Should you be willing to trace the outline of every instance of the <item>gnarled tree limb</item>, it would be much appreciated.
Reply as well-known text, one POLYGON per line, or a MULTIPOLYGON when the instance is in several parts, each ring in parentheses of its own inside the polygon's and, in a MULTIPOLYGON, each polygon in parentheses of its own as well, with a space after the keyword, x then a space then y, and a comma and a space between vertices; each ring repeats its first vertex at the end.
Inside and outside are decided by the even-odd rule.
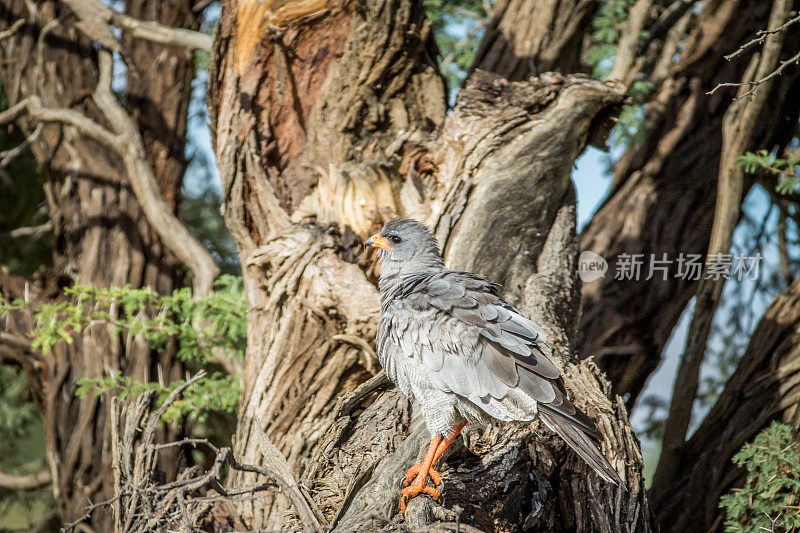
POLYGON ((102 32, 107 38, 101 44, 115 51, 119 51, 121 47, 108 26, 113 25, 129 33, 133 37, 167 45, 180 46, 208 52, 211 50, 212 40, 211 36, 197 31, 171 27, 152 21, 142 21, 126 14, 118 12, 108 7, 98 0, 63 0, 81 20, 86 25, 80 28, 91 38, 96 40, 97 33, 91 29, 102 32))

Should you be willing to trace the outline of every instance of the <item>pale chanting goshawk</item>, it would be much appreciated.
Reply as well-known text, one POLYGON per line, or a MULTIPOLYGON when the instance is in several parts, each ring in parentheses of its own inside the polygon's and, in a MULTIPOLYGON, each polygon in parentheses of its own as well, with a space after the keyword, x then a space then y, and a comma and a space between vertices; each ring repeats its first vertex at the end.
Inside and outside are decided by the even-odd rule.
POLYGON ((393 219, 367 240, 366 245, 378 248, 383 263, 379 282, 381 313, 378 330, 378 357, 386 375, 407 396, 413 396, 419 405, 432 438, 423 462, 408 469, 401 494, 401 508, 404 513, 406 501, 423 492, 437 499, 441 492, 426 484, 428 476, 438 486, 442 476, 432 468, 468 421, 486 422, 489 416, 502 421, 532 421, 538 415, 545 425, 557 434, 607 482, 618 484, 622 481, 595 442, 602 438, 592 420, 574 406, 567 396, 559 371, 541 350, 546 341, 542 330, 499 296, 500 286, 472 273, 451 270, 445 267, 436 239, 424 225, 414 220, 393 219))

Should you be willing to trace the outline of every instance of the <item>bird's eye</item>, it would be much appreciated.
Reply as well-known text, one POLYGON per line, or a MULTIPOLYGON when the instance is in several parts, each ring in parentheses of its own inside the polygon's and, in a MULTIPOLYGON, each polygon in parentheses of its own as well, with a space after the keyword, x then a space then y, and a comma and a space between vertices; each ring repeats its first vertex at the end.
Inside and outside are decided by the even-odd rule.
POLYGON ((389 237, 392 243, 396 244, 401 242, 401 238, 398 236, 394 235, 389 237))

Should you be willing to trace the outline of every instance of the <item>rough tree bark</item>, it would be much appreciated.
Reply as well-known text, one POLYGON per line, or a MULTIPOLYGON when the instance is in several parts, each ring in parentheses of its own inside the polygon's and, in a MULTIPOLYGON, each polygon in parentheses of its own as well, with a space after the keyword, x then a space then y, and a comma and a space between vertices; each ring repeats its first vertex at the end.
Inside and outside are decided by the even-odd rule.
POLYGON ((553 0, 498 0, 494 6, 494 12, 477 52, 472 68, 496 73, 512 81, 519 81, 541 73, 554 71, 566 74, 588 71, 582 59, 583 44, 595 13, 600 4, 599 0, 571 0, 567 1, 553 0))
MULTIPOLYGON (((340 530, 373 530, 396 518, 400 471, 414 458, 427 436, 412 406, 396 390, 370 397, 363 411, 341 410, 346 394, 377 371, 373 346, 378 309, 372 256, 362 256, 361 239, 393 214, 421 219, 435 229, 450 267, 473 269, 505 284, 507 296, 541 321, 556 339, 556 355, 565 365, 568 387, 581 407, 599 420, 606 450, 628 482, 622 493, 602 486, 556 438, 535 425, 511 425, 471 431, 469 450, 457 447, 447 472, 446 503, 462 506, 461 522, 488 529, 517 530, 523 527, 612 531, 649 527, 649 512, 641 477, 641 459, 621 402, 609 401, 591 363, 573 366, 571 344, 576 309, 574 193, 569 178, 572 164, 588 142, 596 142, 625 96, 617 85, 552 74, 518 84, 486 75, 473 75, 446 119, 444 86, 435 66, 433 45, 421 3, 409 0, 270 3, 244 0, 224 4, 212 60, 209 105, 224 193, 224 215, 241 251, 246 292, 250 300, 248 349, 234 454, 243 461, 257 464, 261 459, 252 435, 259 420, 319 505, 326 521, 340 530)), ((249 528, 291 526, 294 519, 280 495, 273 500, 242 503, 239 509, 249 528)), ((444 513, 421 497, 410 507, 408 522, 419 526, 444 513)), ((236 473, 230 485, 247 485, 254 480, 236 473)))
POLYGON ((680 466, 671 485, 653 486, 651 497, 658 520, 664 531, 722 531, 723 515, 717 506, 721 495, 742 484, 745 478, 744 471, 733 464, 731 458, 745 443, 750 441, 773 420, 780 420, 800 429, 800 390, 798 386, 800 382, 800 350, 800 277, 781 294, 775 298, 756 327, 743 357, 717 401, 692 436, 680 450, 680 466))
MULTIPOLYGON (((757 30, 765 28, 772 2, 717 0, 705 3, 689 33, 679 60, 665 69, 654 67, 653 81, 659 84, 649 100, 642 133, 617 163, 609 195, 582 234, 582 249, 596 252, 610 262, 607 277, 582 286, 581 322, 576 346, 583 356, 594 355, 619 394, 629 394, 628 405, 632 405, 652 371, 658 366, 662 352, 678 320, 696 289, 696 283, 671 275, 665 280, 658 275, 646 281, 647 271, 638 280, 614 280, 617 258, 622 254, 641 254, 647 264, 651 256, 676 260, 680 254, 704 254, 708 248, 716 194, 716 179, 720 161, 722 120, 737 91, 731 87, 706 94, 720 83, 740 80, 753 54, 741 54, 729 62, 723 58, 751 39, 757 30)), ((796 130, 800 76, 796 70, 778 79, 768 98, 770 110, 759 118, 749 149, 784 147, 796 130)), ((786 50, 797 50, 800 31, 796 27, 786 35, 786 50)), ((664 48, 672 50, 676 42, 664 48)))
MULTIPOLYGON (((31 148, 44 174, 48 206, 55 234, 56 254, 53 269, 32 286, 31 295, 43 301, 58 297, 60 287, 75 282, 99 286, 149 286, 160 292, 170 292, 181 276, 179 265, 164 248, 145 219, 117 155, 69 126, 49 124, 31 148)), ((58 509, 64 523, 80 518, 88 502, 102 501, 113 496, 107 409, 96 395, 75 398, 75 380, 84 377, 103 377, 118 370, 136 380, 147 380, 160 370, 166 379, 178 379, 182 372, 171 350, 156 354, 139 341, 127 342, 102 326, 94 326, 91 335, 77 337, 73 345, 58 347, 41 359, 16 348, 35 364, 24 364, 43 415, 47 455, 58 509)), ((30 96, 38 96, 46 106, 77 110, 104 125, 104 119, 91 97, 98 82, 97 50, 75 25, 75 16, 59 1, 30 2, 6 0, 0 4, 0 17, 5 27, 24 19, 19 32, 0 41, 0 82, 12 105, 30 96)), ((186 131, 186 107, 190 95, 193 70, 192 54, 185 49, 126 40, 128 109, 133 113, 144 135, 153 140, 146 147, 148 161, 171 208, 177 210, 184 166, 183 147, 186 131)), ((125 8, 137 16, 195 29, 200 21, 189 2, 128 1, 125 8)), ((97 514, 91 521, 96 530, 111 530, 110 514, 97 514)), ((29 134, 38 124, 24 116, 19 120, 24 131, 29 134)), ((6 284, 3 289, 8 296, 20 289, 6 284)), ((25 332, 30 325, 17 324, 25 332)))

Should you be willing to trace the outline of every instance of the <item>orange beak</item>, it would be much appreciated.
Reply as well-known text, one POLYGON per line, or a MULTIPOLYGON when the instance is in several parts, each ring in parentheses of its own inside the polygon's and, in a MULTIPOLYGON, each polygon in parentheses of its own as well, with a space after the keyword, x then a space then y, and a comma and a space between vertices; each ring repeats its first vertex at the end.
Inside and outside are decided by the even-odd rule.
POLYGON ((384 249, 391 251, 392 247, 389 241, 384 237, 378 233, 374 233, 365 243, 365 247, 372 247, 384 249))

